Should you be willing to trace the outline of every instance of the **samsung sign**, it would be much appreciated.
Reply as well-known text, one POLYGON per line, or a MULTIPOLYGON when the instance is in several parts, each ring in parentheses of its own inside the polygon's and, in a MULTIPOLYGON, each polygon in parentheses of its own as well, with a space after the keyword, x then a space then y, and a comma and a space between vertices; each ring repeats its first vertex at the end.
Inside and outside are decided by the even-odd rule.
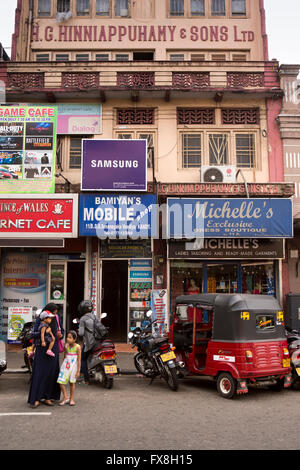
POLYGON ((110 140, 105 140, 83 139, 82 147, 82 190, 93 191, 147 191, 147 141, 142 139, 134 140, 133 139, 127 140, 122 139, 110 140))
POLYGON ((168 238, 188 239, 203 238, 293 238, 293 228, 292 201, 289 199, 244 199, 233 198, 219 199, 168 198, 168 238))

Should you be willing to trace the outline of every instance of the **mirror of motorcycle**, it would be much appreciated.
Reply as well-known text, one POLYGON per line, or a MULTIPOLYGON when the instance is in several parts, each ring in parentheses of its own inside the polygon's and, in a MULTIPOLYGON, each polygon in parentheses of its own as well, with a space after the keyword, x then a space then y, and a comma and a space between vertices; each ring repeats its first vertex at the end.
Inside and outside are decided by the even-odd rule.
POLYGON ((100 318, 102 319, 107 317, 107 313, 104 312, 102 313, 100 318))
POLYGON ((130 339, 135 335, 131 332, 128 333, 128 338, 130 339))
POLYGON ((79 323, 77 319, 75 319, 77 318, 73 319, 72 323, 76 324, 79 323))
POLYGON ((149 310, 146 314, 146 315, 149 319, 152 315, 152 310, 149 310))

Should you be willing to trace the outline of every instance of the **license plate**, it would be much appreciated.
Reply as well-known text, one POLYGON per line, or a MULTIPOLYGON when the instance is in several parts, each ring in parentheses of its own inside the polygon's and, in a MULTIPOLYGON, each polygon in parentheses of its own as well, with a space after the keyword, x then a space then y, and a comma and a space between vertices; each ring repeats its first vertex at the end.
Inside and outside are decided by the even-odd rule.
POLYGON ((115 365, 110 365, 112 366, 106 365, 104 366, 104 370, 106 374, 117 373, 117 366, 115 365))
POLYGON ((174 352, 172 351, 169 352, 161 355, 161 358, 163 362, 167 362, 168 361, 176 358, 176 356, 174 352))
POLYGON ((297 371, 298 376, 300 376, 300 368, 298 368, 300 367, 296 368, 296 373, 297 371))
POLYGON ((283 367, 290 367, 290 359, 283 359, 283 367))

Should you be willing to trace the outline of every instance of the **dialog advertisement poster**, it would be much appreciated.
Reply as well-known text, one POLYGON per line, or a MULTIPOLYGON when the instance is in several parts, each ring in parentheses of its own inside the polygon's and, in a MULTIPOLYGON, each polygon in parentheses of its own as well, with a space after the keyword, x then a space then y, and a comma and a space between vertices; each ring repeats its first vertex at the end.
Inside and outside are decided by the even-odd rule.
POLYGON ((20 344, 21 343, 18 338, 25 324, 32 321, 32 307, 10 307, 8 311, 8 324, 7 339, 8 343, 20 344))
POLYGON ((97 104, 66 103, 60 103, 56 105, 58 109, 57 128, 57 134, 70 135, 89 135, 102 134, 102 106, 97 104))
POLYGON ((165 331, 167 327, 167 305, 168 297, 166 288, 161 290, 152 290, 151 297, 152 313, 153 311, 152 317, 152 321, 156 319, 157 320, 156 324, 158 328, 159 335, 162 335, 165 331))
MULTIPOLYGON (((9 312, 17 311, 9 309, 18 309, 30 308, 33 316, 37 310, 44 307, 46 300, 47 259, 47 255, 43 253, 30 253, 8 252, 3 254, 2 262, 1 289, 0 316, 0 334, 8 338, 9 330, 8 326, 9 318, 9 312)), ((14 324, 13 330, 17 330, 17 324, 14 324)))
POLYGON ((55 189, 56 140, 57 110, 55 106, 13 105, 0 106, 0 193, 54 193, 55 189))

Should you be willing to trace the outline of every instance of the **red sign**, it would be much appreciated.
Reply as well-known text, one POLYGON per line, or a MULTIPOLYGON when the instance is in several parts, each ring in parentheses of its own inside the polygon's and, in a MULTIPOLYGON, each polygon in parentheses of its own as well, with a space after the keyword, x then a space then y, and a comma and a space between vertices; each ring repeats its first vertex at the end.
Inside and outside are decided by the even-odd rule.
POLYGON ((12 237, 35 238, 77 238, 77 232, 78 194, 70 195, 46 195, 48 196, 33 195, 26 197, 19 195, 6 197, 0 196, 0 238, 6 238, 9 233, 12 237))

